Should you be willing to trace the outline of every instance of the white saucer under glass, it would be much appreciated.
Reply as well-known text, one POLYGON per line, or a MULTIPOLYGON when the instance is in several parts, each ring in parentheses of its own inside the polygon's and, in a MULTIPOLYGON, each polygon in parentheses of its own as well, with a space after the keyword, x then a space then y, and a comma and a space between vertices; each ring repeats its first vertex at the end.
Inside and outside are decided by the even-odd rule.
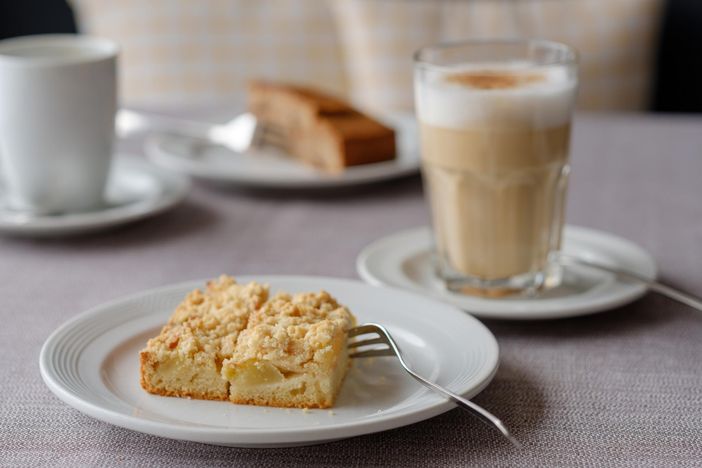
POLYGON ((129 156, 117 156, 114 160, 107 186, 104 206, 100 209, 85 212, 48 215, 36 215, 13 210, 4 203, 4 194, 0 193, 0 233, 17 236, 38 237, 48 237, 72 235, 102 230, 156 215, 173 207, 182 201, 187 194, 190 186, 188 179, 182 175, 163 169, 141 158, 129 156))
POLYGON ((245 153, 238 153, 224 147, 208 143, 185 136, 173 134, 155 134, 146 140, 145 151, 151 161, 166 168, 201 179, 236 186, 259 188, 294 189, 317 189, 352 186, 383 181, 419 173, 420 164, 416 120, 412 114, 400 114, 382 119, 396 130, 397 146, 398 150, 396 160, 350 167, 338 174, 327 174, 306 166, 295 160, 278 149, 270 147, 252 149, 245 153))
MULTIPOLYGON (((482 318, 529 320, 570 317, 605 311, 631 302, 645 294, 646 287, 637 283, 626 282, 609 273, 582 266, 570 265, 564 267, 563 280, 560 286, 532 297, 518 295, 501 298, 485 298, 460 294, 447 290, 435 272, 433 257, 434 246, 430 228, 420 227, 387 236, 372 243, 361 252, 357 259, 357 270, 362 279, 373 285, 393 286, 416 292, 442 300, 482 318)), ((639 246, 625 239, 600 231, 567 225, 564 230, 563 253, 600 264, 637 273, 649 279, 656 278, 656 264, 651 255, 639 246)))

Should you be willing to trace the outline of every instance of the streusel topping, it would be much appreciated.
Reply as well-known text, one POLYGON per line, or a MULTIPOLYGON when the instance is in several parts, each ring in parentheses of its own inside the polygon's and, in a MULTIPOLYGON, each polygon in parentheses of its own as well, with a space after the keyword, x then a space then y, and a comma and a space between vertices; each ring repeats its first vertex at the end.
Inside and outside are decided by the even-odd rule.
POLYGON ((199 290, 192 291, 178 307, 159 336, 149 340, 147 347, 153 349, 160 355, 176 352, 188 357, 200 352, 216 355, 219 361, 233 354, 239 334, 247 325, 249 316, 263 305, 268 298, 268 286, 253 282, 246 284, 239 284, 231 277, 223 275, 215 281, 208 282, 205 292, 199 290))
POLYGON ((292 296, 280 292, 250 316, 248 327, 239 335, 237 347, 229 363, 241 363, 252 359, 269 361, 282 370, 293 372, 301 372, 308 364, 324 362, 334 351, 335 342, 342 343, 347 330, 353 326, 354 319, 348 309, 340 304, 324 290, 318 293, 303 293, 292 296))

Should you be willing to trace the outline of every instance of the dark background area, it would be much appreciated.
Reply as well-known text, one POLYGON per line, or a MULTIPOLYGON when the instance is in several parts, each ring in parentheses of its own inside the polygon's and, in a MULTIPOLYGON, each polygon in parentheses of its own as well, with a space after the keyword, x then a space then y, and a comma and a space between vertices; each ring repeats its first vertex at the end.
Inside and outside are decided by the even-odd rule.
MULTIPOLYGON (((656 68, 654 72, 654 85, 650 99, 650 110, 660 112, 702 112, 702 42, 702 0, 667 0, 662 21, 656 68)), ((78 28, 72 10, 64 0, 0 0, 0 39, 31 34, 62 33, 76 33, 78 28)))
POLYGON ((652 110, 662 112, 702 112, 702 52, 702 0, 667 0, 661 31, 651 106, 652 110))
POLYGON ((57 0, 0 0, 0 39, 33 34, 64 33, 72 33, 77 32, 76 20, 70 7, 65 1, 57 0))

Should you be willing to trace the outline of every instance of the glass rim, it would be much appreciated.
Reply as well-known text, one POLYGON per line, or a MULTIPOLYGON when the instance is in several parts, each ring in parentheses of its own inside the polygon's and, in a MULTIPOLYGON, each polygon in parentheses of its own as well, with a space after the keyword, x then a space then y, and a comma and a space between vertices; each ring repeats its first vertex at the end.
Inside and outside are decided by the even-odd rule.
POLYGON ((438 51, 469 46, 508 45, 523 45, 540 46, 545 48, 558 49, 568 52, 563 60, 554 61, 553 63, 538 64, 534 64, 534 67, 552 66, 556 65, 567 66, 577 66, 579 63, 579 53, 575 48, 567 44, 561 42, 539 38, 482 38, 480 39, 472 39, 441 42, 424 46, 414 52, 413 57, 414 66, 440 68, 451 66, 434 63, 423 58, 422 55, 430 51, 438 51))

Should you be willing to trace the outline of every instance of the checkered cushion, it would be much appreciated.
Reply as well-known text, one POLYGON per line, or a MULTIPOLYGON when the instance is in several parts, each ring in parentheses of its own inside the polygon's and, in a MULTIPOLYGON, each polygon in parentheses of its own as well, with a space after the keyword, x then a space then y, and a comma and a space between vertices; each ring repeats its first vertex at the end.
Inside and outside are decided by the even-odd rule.
POLYGON ((85 31, 118 40, 122 46, 122 94, 125 101, 132 103, 182 104, 189 102, 208 102, 240 97, 247 78, 266 77, 307 83, 340 94, 346 94, 365 107, 382 110, 412 108, 412 51, 432 42, 470 38, 527 36, 547 38, 571 44, 581 51, 581 84, 579 107, 594 110, 641 110, 647 106, 662 0, 216 0, 124 0, 109 2, 102 0, 73 0, 85 31))
POLYGON ((347 92, 342 52, 331 13, 324 0, 143 0, 73 0, 80 22, 86 33, 113 38, 121 44, 121 93, 124 101, 131 103, 174 105, 192 102, 204 103, 239 98, 248 79, 255 77, 281 78, 306 83, 340 94, 347 92))

